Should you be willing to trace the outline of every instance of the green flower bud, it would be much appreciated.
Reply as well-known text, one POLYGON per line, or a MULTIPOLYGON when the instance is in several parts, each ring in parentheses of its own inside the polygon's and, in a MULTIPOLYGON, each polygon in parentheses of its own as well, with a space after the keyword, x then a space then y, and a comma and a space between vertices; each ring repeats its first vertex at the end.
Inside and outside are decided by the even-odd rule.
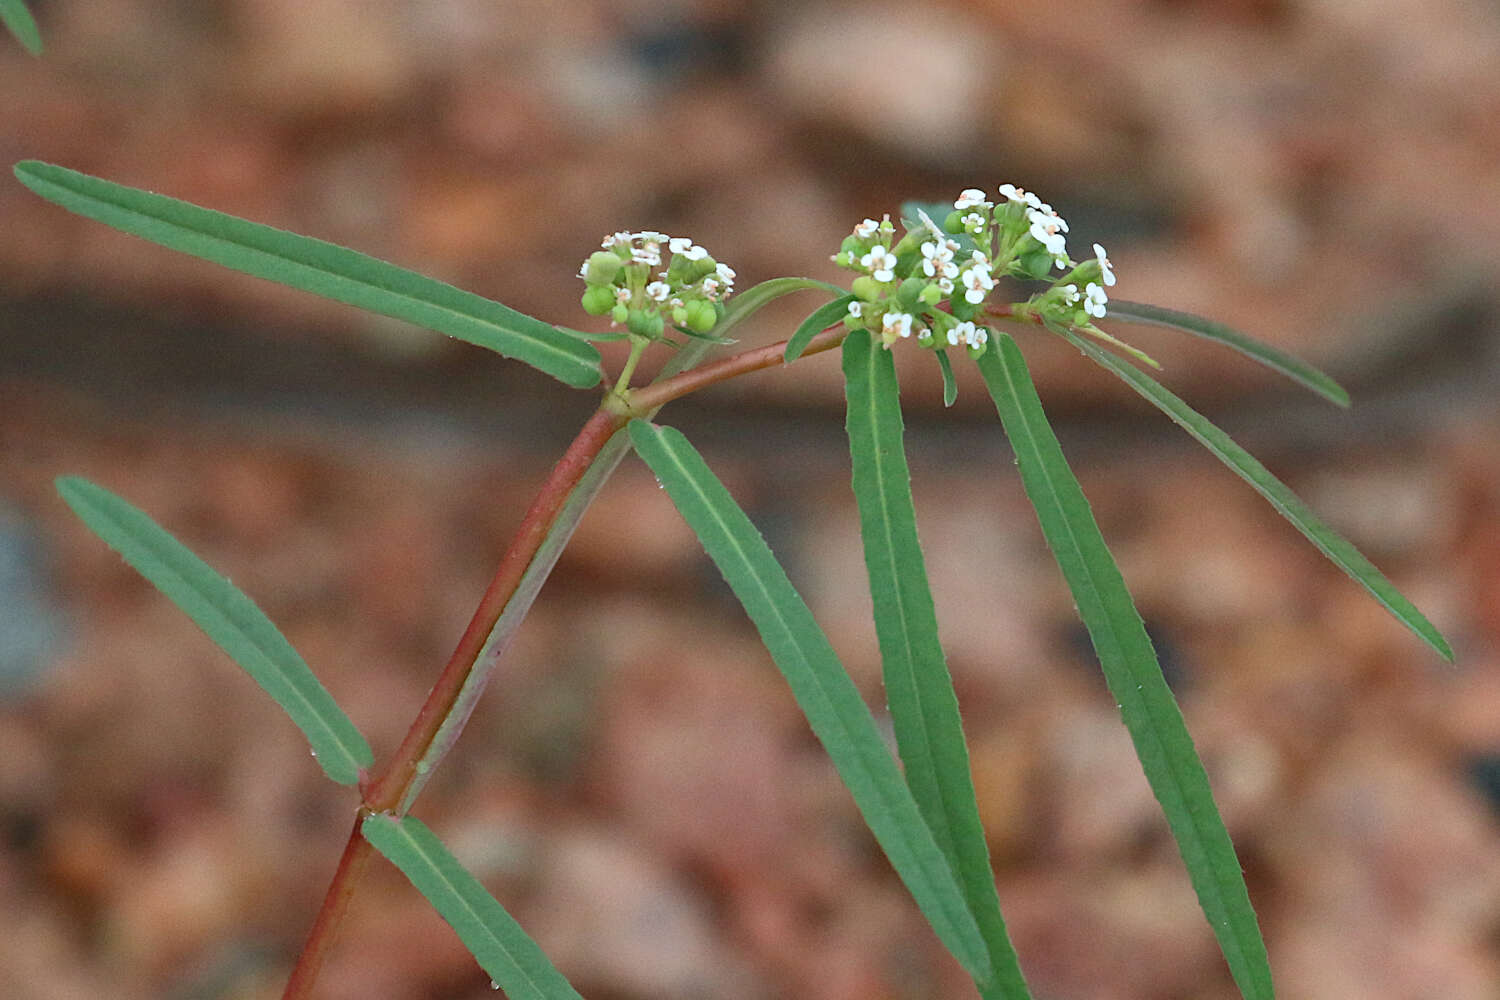
POLYGON ((685 305, 680 305, 673 308, 671 315, 674 324, 680 326, 687 325, 688 319, 688 313, 685 305))
POLYGON ((713 257, 705 257, 695 261, 688 261, 690 278, 690 283, 715 272, 719 263, 713 257))
POLYGON ((955 235, 964 232, 964 226, 962 220, 965 213, 955 210, 947 215, 943 222, 943 228, 947 233, 955 235))
POLYGON ((711 331, 718 321, 718 315, 714 307, 714 303, 701 299, 686 303, 687 315, 687 326, 694 331, 701 334, 706 334, 711 331))
POLYGON ((627 328, 631 334, 648 338, 652 337, 650 319, 655 314, 639 309, 629 309, 627 317, 627 328))
POLYGON ((922 279, 915 277, 909 277, 904 280, 897 289, 896 298, 905 311, 916 311, 925 283, 922 279))
POLYGON ((586 267, 586 280, 592 285, 607 285, 612 282, 623 266, 622 260, 616 254, 602 250, 589 255, 586 267))
POLYGON ((1042 279, 1046 278, 1051 271, 1054 265, 1052 257, 1045 248, 1038 245, 1034 249, 1024 250, 1017 259, 1017 264, 1025 275, 1033 278, 1042 279))
POLYGON ((590 315, 600 316, 610 312, 615 303, 615 295, 612 286, 606 285, 590 285, 584 292, 581 300, 583 309, 590 315))
POLYGON ((987 353, 989 346, 989 341, 975 346, 967 347, 966 352, 970 358, 976 361, 987 353))
POLYGON ((927 283, 923 287, 919 296, 919 301, 923 304, 929 307, 934 307, 941 301, 942 295, 942 291, 936 283, 927 283))
POLYGON ((863 242, 857 237, 852 234, 844 238, 840 246, 840 251, 851 255, 856 256, 863 252, 866 248, 863 242))
POLYGON ((851 284, 851 291, 860 299, 867 302, 874 302, 880 297, 882 285, 868 275, 862 275, 855 278, 851 284))
POLYGON ((855 259, 854 254, 846 250, 841 250, 834 258, 835 264, 842 268, 851 268, 855 259))
POLYGON ((629 313, 628 307, 623 303, 617 303, 610 311, 612 321, 616 323, 623 323, 627 321, 629 313))

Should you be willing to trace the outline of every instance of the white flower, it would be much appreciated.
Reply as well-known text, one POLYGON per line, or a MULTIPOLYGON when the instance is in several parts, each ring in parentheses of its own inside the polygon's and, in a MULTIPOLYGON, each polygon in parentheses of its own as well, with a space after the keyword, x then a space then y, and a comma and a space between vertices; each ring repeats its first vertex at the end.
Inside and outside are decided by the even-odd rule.
POLYGON ((882 323, 883 333, 888 338, 907 338, 911 337, 913 318, 911 314, 896 312, 888 312, 883 316, 882 323))
POLYGON ((968 346, 976 348, 982 346, 988 342, 988 332, 986 328, 981 327, 977 327, 967 339, 966 342, 968 346))
POLYGON ((951 277, 944 276, 938 279, 937 284, 942 294, 946 295, 950 295, 953 291, 955 287, 951 277))
POLYGON ((972 304, 978 304, 984 300, 987 292, 993 288, 995 284, 988 264, 980 264, 976 263, 963 273, 962 282, 967 290, 965 294, 965 300, 972 304))
POLYGON ((961 221, 966 231, 976 234, 985 227, 987 220, 985 216, 976 212, 972 212, 961 217, 961 221))
POLYGON ((609 249, 616 245, 625 244, 629 244, 634 238, 632 234, 627 231, 619 231, 609 236, 605 237, 601 244, 602 249, 609 249))
POLYGON ((689 238, 680 237, 669 240, 669 248, 674 255, 680 255, 689 260, 699 260, 709 256, 706 249, 693 243, 689 238))
POLYGON ((1085 294, 1085 312, 1096 318, 1103 318, 1106 314, 1105 306, 1108 300, 1103 288, 1098 284, 1090 282, 1086 285, 1085 294))
POLYGON ((628 305, 632 297, 630 289, 622 287, 615 288, 615 295, 617 304, 624 304, 628 305))
POLYGON ((923 257, 923 272, 929 277, 954 277, 958 272, 958 266, 953 262, 954 252, 948 245, 947 241, 937 242, 928 241, 920 246, 923 257))
POLYGON ((860 259, 860 263, 869 270, 876 281, 881 282, 888 282, 894 280, 894 270, 897 260, 894 254, 882 246, 876 246, 860 259))
POLYGON ((1043 204, 1035 194, 1008 183, 1000 186, 999 193, 1012 203, 1025 205, 1034 209, 1039 209, 1043 204))
POLYGON ((716 266, 716 272, 717 276, 724 286, 726 290, 726 295, 738 276, 734 269, 725 263, 719 262, 716 266))
POLYGON ((991 203, 987 200, 984 192, 976 188, 970 188, 962 191, 959 197, 954 203, 954 208, 959 211, 971 208, 979 207, 988 208, 992 207, 991 203))
POLYGON ((1116 280, 1112 266, 1103 247, 1097 243, 1093 243, 1093 249, 1101 269, 1104 284, 1108 286, 1115 286, 1116 280))
POLYGON ((1075 304, 1081 299, 1081 295, 1076 285, 1071 283, 1059 287, 1063 303, 1067 305, 1075 304))
POLYGON ((879 227, 879 222, 870 218, 866 218, 859 224, 854 227, 854 234, 861 239, 872 239, 876 234, 879 227))
POLYGON ((960 342, 967 343, 977 326, 971 321, 963 321, 950 328, 947 334, 947 340, 951 346, 957 346, 960 342))
POLYGON ((664 242, 668 242, 669 238, 666 234, 654 231, 642 231, 633 235, 632 239, 637 239, 647 243, 651 243, 660 244, 664 242))
POLYGON ((715 277, 710 276, 703 279, 700 286, 703 295, 710 300, 716 299, 719 293, 720 283, 715 277))
POLYGON ((848 314, 852 317, 857 318, 862 315, 863 307, 863 303, 858 301, 854 301, 848 304, 848 314))
POLYGON ((670 294, 670 289, 669 285, 661 281, 653 281, 645 286, 645 294, 651 299, 659 303, 666 301, 670 294))
POLYGON ((1065 267, 1067 262, 1065 238, 1063 234, 1067 229, 1067 224, 1060 216, 1037 209, 1031 209, 1028 214, 1031 224, 1029 230, 1030 235, 1040 243, 1053 258, 1055 264, 1060 268, 1065 267))

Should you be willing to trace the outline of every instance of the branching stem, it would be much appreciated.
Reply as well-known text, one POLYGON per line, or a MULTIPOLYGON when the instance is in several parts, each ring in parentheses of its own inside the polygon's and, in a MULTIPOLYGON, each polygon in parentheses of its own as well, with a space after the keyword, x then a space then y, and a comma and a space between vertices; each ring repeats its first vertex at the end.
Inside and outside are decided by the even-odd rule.
MULTIPOLYGON (((307 1000, 312 997, 317 976, 373 849, 360 833, 362 820, 372 813, 404 811, 421 761, 430 769, 438 762, 428 756, 438 735, 449 718, 489 636, 556 521, 567 500, 610 438, 635 415, 648 415, 667 402, 733 377, 773 366, 783 359, 785 340, 692 369, 638 390, 616 388, 593 414, 545 480, 501 561, 467 628, 394 755, 379 773, 361 782, 362 802, 352 831, 319 912, 283 993, 283 1000, 307 1000)), ((808 344, 803 356, 828 351, 841 343, 845 332, 841 327, 823 331, 808 344)), ((640 356, 634 348, 619 385, 628 385, 629 370, 640 356)))

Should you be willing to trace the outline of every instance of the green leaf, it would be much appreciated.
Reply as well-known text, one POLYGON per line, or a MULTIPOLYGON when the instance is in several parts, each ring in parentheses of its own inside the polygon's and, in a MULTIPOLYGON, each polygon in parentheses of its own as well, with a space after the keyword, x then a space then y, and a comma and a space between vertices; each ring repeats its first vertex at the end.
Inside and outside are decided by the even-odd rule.
POLYGON ((1110 299, 1107 312, 1111 318, 1136 323, 1166 326, 1225 344, 1289 378, 1339 406, 1347 407, 1351 404, 1347 391, 1331 378, 1305 361, 1222 324, 1192 314, 1146 304, 1110 299))
POLYGON ((95 483, 76 477, 63 477, 56 481, 57 491, 84 523, 184 612, 287 712, 309 741, 316 759, 329 778, 342 784, 355 784, 360 771, 374 762, 369 745, 298 654, 264 613, 246 596, 137 508, 95 483))
POLYGON ((44 49, 37 25, 25 4, 20 0, 0 0, 0 20, 31 55, 40 55, 44 49))
POLYGON ((502 989, 510 1000, 583 1000, 537 945, 492 895, 464 868, 430 829, 412 816, 397 818, 379 814, 366 817, 361 827, 364 838, 399 869, 454 930, 497 989, 502 989))
POLYGON ((846 294, 820 307, 803 320, 787 343, 784 354, 784 361, 789 364, 799 358, 811 340, 825 328, 841 321, 848 313, 848 306, 857 299, 853 294, 846 294))
POLYGON ((715 330, 722 335, 752 315, 771 301, 791 293, 804 290, 820 290, 836 296, 846 294, 847 290, 836 285, 816 279, 797 277, 783 277, 764 281, 735 294, 728 302, 724 315, 715 330))
POLYGON ((944 393, 944 407, 950 407, 956 402, 957 394, 957 383, 951 363, 945 348, 938 348, 934 352, 942 377, 944 393))
POLYGON ((618 342, 626 340, 630 337, 630 333, 623 331, 615 331, 593 332, 583 331, 555 324, 556 329, 569 336, 582 340, 593 342, 618 342))
POLYGON ((1330 528, 1295 494, 1230 437, 1155 380, 1059 325, 1053 330, 1068 339, 1086 355, 1119 378, 1172 419, 1251 486, 1340 569, 1381 603, 1393 616, 1447 660, 1453 661, 1453 652, 1447 641, 1419 610, 1407 600, 1383 574, 1349 542, 1330 528))
POLYGON ((520 360, 574 387, 588 388, 601 381, 600 356, 594 347, 542 321, 482 297, 332 243, 301 236, 46 163, 26 161, 15 166, 16 177, 38 195, 69 210, 163 246, 243 272, 431 329, 520 360))
POLYGON ((1045 416, 1022 355, 1011 336, 1000 333, 992 350, 981 357, 978 364, 1015 453, 1024 487, 1085 624, 1149 782, 1178 845, 1200 903, 1242 995, 1249 1000, 1271 1000, 1274 993, 1265 947, 1232 844, 1213 799, 1209 782, 1132 599, 1045 416))
POLYGON ((813 617, 755 527, 681 433, 636 419, 628 427, 636 452, 647 462, 746 610, 816 734, 825 747, 875 837, 940 939, 977 982, 990 979, 991 968, 985 945, 953 873, 885 745, 870 712, 813 617))
POLYGON ((996 978, 984 986, 985 997, 1030 997, 1003 920, 976 800, 958 702, 939 640, 936 616, 919 541, 904 449, 898 382, 891 352, 873 346, 869 331, 852 330, 843 343, 843 357, 853 481, 889 708, 906 779, 924 819, 957 876, 987 946, 996 978))

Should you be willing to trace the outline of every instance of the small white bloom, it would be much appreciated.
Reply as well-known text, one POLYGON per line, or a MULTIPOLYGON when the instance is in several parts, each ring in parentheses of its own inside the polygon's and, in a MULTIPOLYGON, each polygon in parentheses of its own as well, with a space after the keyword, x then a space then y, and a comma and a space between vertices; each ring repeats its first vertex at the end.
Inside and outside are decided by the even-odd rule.
POLYGON ((1108 300, 1103 288, 1098 284, 1090 282, 1086 285, 1085 294, 1085 310, 1087 314, 1096 318, 1103 318, 1106 314, 1105 306, 1108 300))
POLYGON ((581 265, 576 276, 587 281, 588 262, 586 259, 581 265))
POLYGON ((983 266, 989 269, 990 265, 990 261, 987 255, 981 250, 976 249, 971 252, 970 261, 974 264, 983 266))
POLYGON ((946 276, 938 279, 937 284, 943 295, 950 295, 953 291, 955 287, 954 283, 951 277, 946 276))
POLYGON ((626 231, 619 231, 609 236, 605 237, 601 244, 602 249, 609 249, 617 245, 624 244, 629 244, 634 238, 630 232, 626 231))
POLYGON ((912 331, 913 316, 907 313, 895 312, 887 312, 883 317, 882 322, 883 334, 899 338, 910 338, 912 331))
POLYGON ((653 281, 645 286, 645 294, 651 299, 659 303, 666 301, 670 294, 670 289, 669 285, 661 281, 653 281))
POLYGON ((854 301, 848 304, 848 314, 852 317, 857 318, 862 315, 863 307, 863 303, 859 301, 854 301))
POLYGON ((879 282, 888 282, 894 279, 894 268, 897 262, 896 256, 883 246, 876 246, 860 259, 861 264, 871 271, 872 277, 879 282))
POLYGON ((984 300, 988 291, 992 290, 995 284, 988 265, 976 264, 962 274, 962 281, 966 288, 965 299, 972 304, 978 304, 984 300))
POLYGON ((737 277, 735 270, 725 263, 719 262, 716 267, 716 273, 726 290, 726 294, 733 284, 737 277))
POLYGON ((879 221, 867 218, 854 227, 854 234, 861 239, 872 239, 876 234, 879 227, 879 221))
POLYGON ((966 231, 976 234, 985 227, 987 220, 985 216, 976 212, 972 212, 963 216, 961 221, 966 231))
POLYGON ((986 198, 984 192, 976 188, 970 188, 962 191, 959 197, 954 203, 954 208, 959 211, 977 207, 990 208, 991 204, 986 198))
POLYGON ((700 287, 704 296, 711 300, 715 300, 718 295, 720 287, 719 281, 714 277, 710 276, 703 279, 701 283, 700 287))
POLYGON ((1101 269, 1104 284, 1108 286, 1115 286, 1116 280, 1112 266, 1103 247, 1097 243, 1093 243, 1093 249, 1101 269))
POLYGON ((669 237, 666 234, 654 231, 642 231, 633 235, 633 238, 648 243, 660 244, 669 241, 669 237))
POLYGON ((1025 205, 1034 209, 1040 208, 1043 204, 1036 195, 1012 184, 1007 183, 1000 186, 999 193, 1012 203, 1025 205))
POLYGON ((929 277, 954 277, 959 269, 953 262, 954 251, 948 248, 947 242, 929 242, 921 244, 921 252, 923 256, 923 272, 929 277))
POLYGON ((624 304, 628 305, 632 297, 630 289, 622 287, 615 288, 615 295, 617 304, 624 304))
POLYGON ((673 254, 683 256, 689 260, 699 260, 709 256, 706 249, 693 243, 689 238, 678 237, 670 239, 669 248, 673 254))
POLYGON ((967 340, 968 346, 977 348, 987 343, 988 339, 988 330, 979 326, 967 340))
POLYGON ((1081 298, 1081 294, 1075 284, 1070 283, 1059 287, 1064 304, 1069 305, 1076 304, 1081 298))
POLYGON ((957 346, 960 342, 968 344, 977 326, 971 321, 964 321, 958 323, 948 331, 947 336, 948 341, 951 346, 957 346))

